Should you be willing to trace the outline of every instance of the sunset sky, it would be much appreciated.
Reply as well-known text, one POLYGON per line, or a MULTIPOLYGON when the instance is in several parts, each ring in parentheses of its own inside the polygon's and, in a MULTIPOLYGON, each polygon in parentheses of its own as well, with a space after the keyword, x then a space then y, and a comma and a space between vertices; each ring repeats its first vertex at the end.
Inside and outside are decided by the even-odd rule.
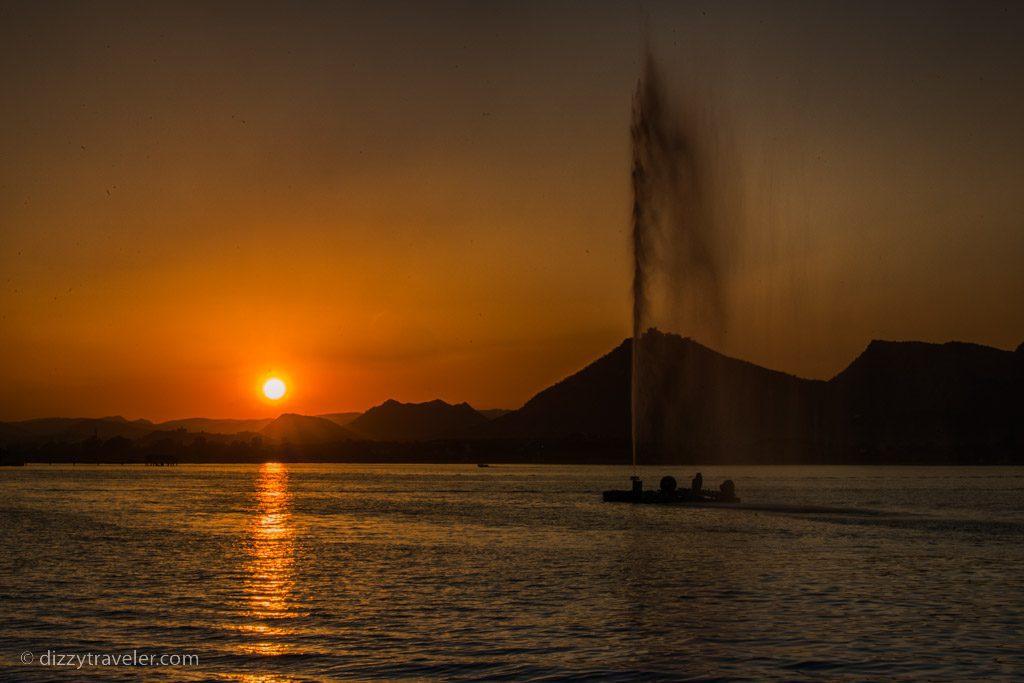
POLYGON ((385 399, 468 401, 477 408, 517 407, 533 393, 606 352, 630 333, 630 107, 648 36, 673 95, 711 131, 736 219, 727 248, 729 316, 721 332, 678 330, 734 356, 804 376, 828 378, 843 368, 873 338, 971 341, 1012 349, 1024 340, 1024 7, 1018 3, 681 3, 515 2, 304 3, 6 2, 0 11, 0 419, 121 414, 129 418, 238 417, 364 409, 385 399), (264 400, 259 387, 272 373, 287 380, 290 392, 279 405, 264 400))

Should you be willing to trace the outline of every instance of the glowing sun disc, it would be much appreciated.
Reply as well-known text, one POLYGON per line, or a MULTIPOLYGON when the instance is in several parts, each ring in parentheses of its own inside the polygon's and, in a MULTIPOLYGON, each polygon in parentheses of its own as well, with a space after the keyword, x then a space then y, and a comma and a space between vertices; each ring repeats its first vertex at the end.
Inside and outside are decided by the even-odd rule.
POLYGON ((268 399, 277 400, 283 397, 286 392, 286 386, 282 380, 277 378, 269 378, 263 385, 263 393, 268 399))

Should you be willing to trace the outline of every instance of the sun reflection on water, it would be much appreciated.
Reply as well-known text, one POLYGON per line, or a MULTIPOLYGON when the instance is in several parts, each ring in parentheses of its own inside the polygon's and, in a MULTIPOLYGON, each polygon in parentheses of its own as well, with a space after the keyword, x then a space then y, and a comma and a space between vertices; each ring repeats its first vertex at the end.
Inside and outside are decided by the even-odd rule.
POLYGON ((253 638, 243 646, 247 653, 266 655, 278 655, 288 652, 287 637, 293 634, 287 622, 295 615, 293 601, 295 549, 294 530, 291 523, 288 471, 282 463, 263 463, 256 478, 255 514, 248 528, 246 550, 249 556, 244 587, 247 603, 240 630, 253 638))
POLYGON ((298 683, 300 679, 275 673, 257 674, 250 674, 242 673, 240 674, 228 674, 218 677, 218 680, 233 681, 240 683, 298 683))

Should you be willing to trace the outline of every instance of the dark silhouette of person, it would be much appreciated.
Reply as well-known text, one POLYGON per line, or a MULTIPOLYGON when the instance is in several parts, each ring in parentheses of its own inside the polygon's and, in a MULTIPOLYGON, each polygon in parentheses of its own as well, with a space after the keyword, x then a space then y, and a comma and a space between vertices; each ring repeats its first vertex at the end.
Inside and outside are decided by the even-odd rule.
POLYGON ((698 494, 702 491, 703 485, 703 478, 702 473, 698 472, 692 480, 691 484, 691 488, 693 493, 698 494))
POLYGON ((720 486, 720 500, 731 501, 736 499, 735 491, 735 483, 730 479, 723 482, 720 486))
POLYGON ((675 478, 671 476, 664 476, 660 482, 660 490, 662 494, 671 497, 676 494, 677 482, 675 478))

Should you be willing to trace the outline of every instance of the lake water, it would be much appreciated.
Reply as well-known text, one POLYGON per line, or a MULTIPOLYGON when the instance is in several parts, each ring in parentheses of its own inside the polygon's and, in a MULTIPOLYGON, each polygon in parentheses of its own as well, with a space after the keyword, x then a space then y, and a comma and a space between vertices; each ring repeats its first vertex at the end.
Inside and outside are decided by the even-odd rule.
MULTIPOLYGON (((266 464, 167 468, 35 465, 0 470, 0 678, 7 680, 138 680, 313 681, 347 679, 634 679, 953 680, 1024 677, 1024 468, 856 468, 852 467, 702 468, 707 485, 734 478, 745 509, 675 508, 601 503, 601 489, 628 487, 629 468, 529 466, 383 466, 266 464), (132 654, 195 657, 188 665, 115 667, 101 656, 132 654), (80 669, 68 656, 92 656, 80 669)), ((648 487, 668 472, 687 483, 694 467, 644 471, 648 487)))

